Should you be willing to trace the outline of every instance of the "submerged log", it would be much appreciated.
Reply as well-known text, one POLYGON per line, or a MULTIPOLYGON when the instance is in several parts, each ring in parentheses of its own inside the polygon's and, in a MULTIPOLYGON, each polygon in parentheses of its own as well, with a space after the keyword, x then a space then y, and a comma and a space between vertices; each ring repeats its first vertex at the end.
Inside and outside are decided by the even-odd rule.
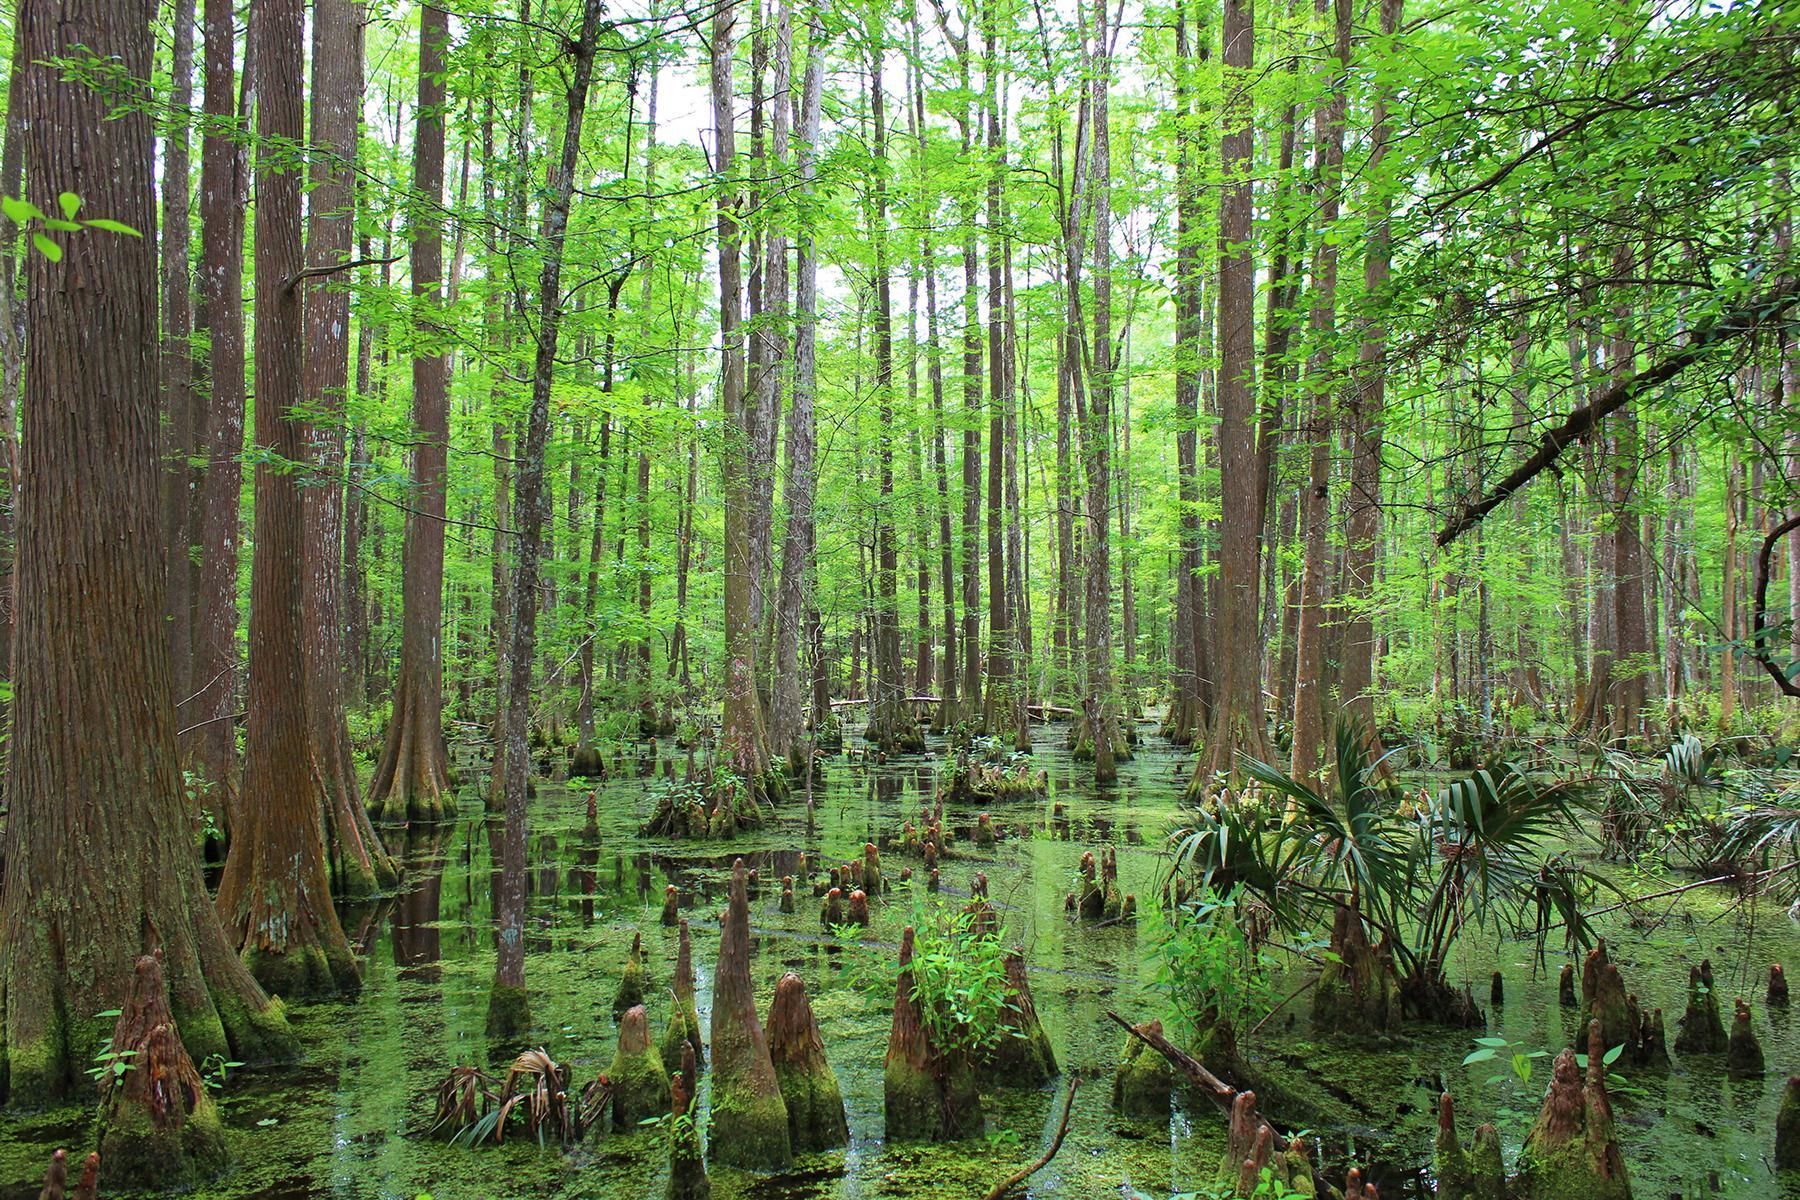
POLYGON ((1764 1054, 1751 1023, 1751 1014, 1748 1005, 1740 998, 1735 1003, 1733 1027, 1729 1035, 1727 1054, 1728 1073, 1737 1077, 1760 1077, 1765 1071, 1764 1054))
POLYGON ((845 1145, 849 1139, 842 1093, 827 1060, 816 1021, 801 977, 790 971, 779 982, 768 1016, 767 1033, 771 1056, 788 1117, 791 1142, 796 1151, 818 1151, 845 1145))
POLYGON ((1710 960, 1704 960, 1699 966, 1690 969, 1689 993, 1686 1011, 1681 1019, 1675 1049, 1684 1054, 1722 1053, 1728 1049, 1728 1038, 1722 1022, 1717 995, 1714 989, 1710 960))
POLYGON ((697 1090, 697 1070, 691 1047, 685 1049, 681 1069, 671 1080, 670 1171, 667 1200, 710 1200, 710 1182, 707 1176, 699 1131, 692 1110, 692 1102, 697 1090))
POLYGON ((632 1131, 642 1122, 660 1117, 670 1106, 670 1082, 659 1051, 651 1042, 645 1008, 640 1004, 626 1011, 621 1019, 616 1053, 606 1074, 612 1086, 611 1106, 614 1129, 621 1131, 632 1131))
POLYGON ((1631 1191, 1625 1163, 1615 1135, 1610 1100, 1605 1087, 1604 1040, 1598 1021, 1589 1021, 1587 1042, 1588 1062, 1585 1079, 1576 1066, 1574 1050, 1565 1048, 1557 1057, 1541 1111, 1528 1134, 1519 1157, 1519 1169, 1512 1191, 1517 1200, 1630 1200, 1631 1191))
POLYGON ((157 1191, 196 1184, 216 1176, 227 1164, 228 1152, 218 1111, 173 1022, 161 956, 149 954, 138 957, 131 985, 107 1048, 114 1068, 101 1075, 99 1148, 109 1187, 157 1191))
POLYGON ((772 1170, 788 1164, 792 1157, 788 1118, 756 1006, 749 966, 748 873, 741 857, 734 865, 715 978, 711 1036, 714 1072, 710 1152, 717 1161, 752 1170, 772 1170))

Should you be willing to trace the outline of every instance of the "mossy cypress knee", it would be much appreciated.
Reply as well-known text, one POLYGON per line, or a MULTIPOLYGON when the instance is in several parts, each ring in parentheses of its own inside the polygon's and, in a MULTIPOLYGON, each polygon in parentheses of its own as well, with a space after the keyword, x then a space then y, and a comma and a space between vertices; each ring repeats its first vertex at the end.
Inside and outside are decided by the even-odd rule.
POLYGON ((670 1083, 659 1051, 650 1041, 646 1009, 637 1004, 622 1015, 616 1052, 607 1073, 613 1087, 611 1103, 614 1129, 629 1132, 643 1121, 660 1117, 670 1107, 670 1083))
POLYGON ((211 1179, 225 1169, 228 1154, 219 1114, 173 1022, 161 959, 154 954, 138 957, 130 990, 115 1026, 108 1050, 124 1070, 104 1074, 101 1081, 100 1146, 109 1186, 125 1189, 159 1190, 192 1185, 211 1179))
POLYGON ((1007 1007, 1003 1019, 1005 1032, 989 1054, 984 1065, 990 1077, 1001 1085, 1028 1088, 1040 1086, 1056 1074, 1057 1068, 1054 1050, 1037 1013, 1021 948, 1015 947, 1005 957, 1007 1007))
MULTIPOLYGON (((1124 1116, 1166 1121, 1169 1116, 1171 1099, 1175 1084, 1174 1072, 1164 1057, 1139 1037, 1127 1035, 1119 1065, 1115 1070, 1112 1095, 1113 1107, 1124 1116)), ((1161 1021, 1153 1020, 1140 1026, 1156 1034, 1161 1034, 1161 1021)))
POLYGON ((1704 960, 1699 966, 1690 969, 1689 993, 1686 1011, 1680 1021, 1680 1030, 1676 1042, 1677 1051, 1684 1054, 1704 1054, 1725 1052, 1728 1047, 1728 1038, 1721 1019, 1717 995, 1714 989, 1710 960, 1704 960))
POLYGON ((1589 1021, 1587 1042, 1588 1064, 1584 1081, 1572 1049, 1564 1049, 1557 1057, 1541 1111, 1528 1134, 1520 1154, 1511 1194, 1518 1200, 1630 1200, 1631 1191, 1624 1160, 1614 1132, 1611 1107, 1605 1084, 1604 1043, 1599 1021, 1589 1021))
MULTIPOLYGON (((697 1064, 705 1066, 706 1054, 695 998, 695 977, 692 964, 691 936, 687 919, 682 919, 679 923, 677 959, 672 986, 675 1007, 683 1014, 687 1039, 693 1050, 697 1064)), ((665 1062, 679 1062, 679 1058, 665 1054, 665 1062)))
POLYGON ((796 1151, 818 1151, 842 1146, 848 1142, 847 1124, 841 1091, 825 1055, 821 1036, 801 977, 790 971, 779 981, 766 1026, 771 1056, 788 1116, 791 1143, 796 1151))
POLYGON ((786 1165, 793 1158, 787 1115, 756 1006, 749 966, 750 955, 747 871, 741 858, 734 865, 715 978, 711 1036, 714 1075, 710 1151, 716 1161, 753 1170, 774 1170, 786 1165))
POLYGON ((930 1052, 918 1007, 913 998, 913 979, 910 967, 914 955, 915 931, 910 925, 903 931, 889 1043, 884 1064, 884 1098, 887 1140, 933 1139, 939 1124, 937 1088, 931 1074, 930 1052))
POLYGON ((699 1129, 692 1111, 692 1103, 697 1087, 697 1071, 691 1046, 684 1050, 681 1070, 671 1079, 670 1172, 667 1200, 710 1200, 710 1182, 707 1176, 699 1129))
POLYGON ((634 935, 634 940, 611 1008, 615 1021, 620 1020, 629 1009, 644 1005, 647 977, 644 966, 642 937, 640 933, 634 935))
POLYGON ((1729 1035, 1727 1054, 1728 1073, 1737 1077, 1760 1077, 1765 1071, 1764 1054, 1751 1023, 1751 1014, 1748 1005, 1740 998, 1735 1003, 1733 1027, 1729 1035))

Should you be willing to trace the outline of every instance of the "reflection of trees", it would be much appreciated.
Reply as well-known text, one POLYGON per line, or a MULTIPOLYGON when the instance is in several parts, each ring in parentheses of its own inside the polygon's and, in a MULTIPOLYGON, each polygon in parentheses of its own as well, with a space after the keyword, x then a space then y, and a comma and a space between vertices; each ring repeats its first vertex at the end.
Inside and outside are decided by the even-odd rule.
POLYGON ((416 825, 409 828, 405 847, 407 887, 394 902, 392 932, 394 958, 403 979, 431 982, 440 978, 441 932, 437 924, 440 918, 445 855, 446 829, 442 826, 423 828, 416 825))

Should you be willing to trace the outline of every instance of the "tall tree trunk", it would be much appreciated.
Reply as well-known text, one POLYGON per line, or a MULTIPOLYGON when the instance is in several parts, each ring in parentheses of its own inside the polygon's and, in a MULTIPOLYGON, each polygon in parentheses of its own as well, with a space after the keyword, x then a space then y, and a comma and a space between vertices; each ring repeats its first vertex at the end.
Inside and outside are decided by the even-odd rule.
POLYGON ((875 529, 877 592, 872 649, 875 669, 866 736, 885 752, 923 750, 925 739, 906 700, 899 625, 897 537, 894 518, 893 318, 888 253, 888 232, 886 108, 883 82, 884 18, 878 9, 869 15, 870 69, 869 93, 874 162, 868 215, 873 253, 875 392, 878 415, 878 498, 875 529))
POLYGON ((331 899, 320 814, 327 801, 313 742, 306 642, 314 633, 305 622, 303 564, 307 561, 301 480, 277 464, 306 461, 307 428, 302 418, 304 358, 300 165, 286 148, 303 137, 304 0, 261 0, 252 13, 259 74, 255 282, 256 443, 260 460, 256 472, 243 803, 216 901, 227 933, 263 986, 288 999, 357 991, 360 973, 331 899))
POLYGON ((993 735, 1006 727, 1012 711, 1012 633, 1005 574, 1003 491, 1005 414, 1012 402, 1005 330, 1003 255, 1005 251, 1002 199, 1005 164, 998 82, 997 23, 993 0, 983 0, 982 18, 985 29, 983 75, 987 149, 986 182, 989 421, 986 544, 989 611, 989 635, 982 728, 993 735))
POLYGON ((1320 161, 1318 235, 1314 261, 1309 334, 1312 341, 1307 368, 1307 439, 1309 446, 1308 481, 1303 504, 1303 559, 1297 639, 1290 773, 1300 781, 1317 781, 1324 742, 1325 670, 1326 537, 1329 520, 1330 447, 1336 421, 1331 400, 1338 378, 1336 347, 1336 295, 1339 255, 1334 229, 1339 213, 1351 44, 1351 0, 1320 0, 1316 0, 1315 13, 1322 19, 1328 11, 1334 13, 1332 55, 1325 68, 1330 74, 1329 86, 1315 114, 1315 140, 1320 161))
MULTIPOLYGON (((291 1054, 296 1047, 284 1019, 233 954, 205 890, 193 847, 177 752, 168 640, 160 631, 166 600, 159 508, 156 258, 152 240, 87 230, 63 238, 60 264, 34 252, 26 262, 25 430, 18 497, 16 677, 6 782, 5 877, 0 906, 0 1099, 22 1106, 93 1094, 86 1069, 94 1046, 107 1042, 111 1018, 90 1015, 123 1004, 138 955, 160 950, 171 1012, 190 1055, 224 1054, 241 1060, 291 1054)), ((59 193, 81 195, 84 211, 148 233, 155 222, 150 107, 141 87, 152 71, 151 1, 28 0, 18 12, 26 198, 44 212, 56 212, 59 193), (80 53, 119 64, 131 99, 65 76, 54 63, 80 53)))
POLYGON ((725 512, 724 567, 724 624, 726 668, 721 760, 739 785, 735 790, 726 781, 720 803, 742 805, 740 816, 750 818, 770 788, 779 788, 779 780, 769 774, 769 744, 758 686, 757 649, 758 631, 753 606, 752 524, 757 510, 751 439, 755 433, 745 381, 739 184, 735 177, 735 120, 732 98, 732 54, 737 3, 733 0, 719 7, 714 20, 710 68, 715 139, 714 170, 720 182, 718 197, 718 258, 722 352, 720 399, 729 434, 721 456, 721 487, 725 512))
POLYGON ((448 424, 449 355, 441 346, 443 247, 442 201, 445 151, 445 58, 450 36, 448 12, 427 4, 421 8, 414 160, 411 265, 413 299, 424 345, 414 351, 412 502, 406 525, 401 658, 385 745, 370 785, 368 807, 377 820, 391 822, 440 819, 454 812, 442 722, 442 631, 448 424))
POLYGON ((191 767, 208 788, 208 807, 223 824, 235 815, 236 763, 235 703, 238 689, 238 551, 245 408, 243 294, 244 195, 248 192, 245 112, 250 106, 254 78, 247 55, 241 98, 235 77, 235 15, 232 0, 204 0, 205 117, 200 190, 202 233, 199 306, 205 315, 210 353, 197 359, 199 385, 206 398, 204 453, 206 463, 200 486, 199 567, 196 582, 192 691, 181 699, 177 725, 192 735, 184 748, 191 767))
POLYGON ((545 191, 539 243, 544 254, 538 293, 538 325, 530 407, 518 462, 513 510, 518 526, 515 549, 506 716, 506 763, 500 881, 496 915, 498 949, 495 980, 490 994, 486 1028, 490 1040, 503 1044, 520 1041, 531 1024, 525 981, 525 921, 527 874, 527 801, 531 765, 527 743, 528 709, 535 644, 543 531, 554 519, 545 485, 545 450, 548 437, 550 399, 562 316, 562 270, 572 192, 604 0, 585 0, 579 37, 572 47, 573 65, 560 155, 545 191))
POLYGON ((1111 405, 1114 383, 1112 355, 1111 202, 1109 96, 1111 68, 1106 1, 1095 0, 1090 105, 1093 124, 1091 178, 1094 214, 1092 349, 1089 397, 1082 433, 1082 453, 1087 479, 1085 542, 1085 682, 1081 718, 1083 738, 1090 742, 1097 784, 1110 784, 1117 779, 1116 759, 1124 749, 1118 730, 1111 674, 1110 484, 1111 405))
MULTIPOLYGON (((1254 264, 1251 241, 1253 108, 1250 92, 1253 46, 1252 0, 1224 0, 1223 51, 1225 94, 1221 159, 1225 183, 1221 190, 1218 302, 1219 376, 1217 387, 1219 466, 1227 474, 1256 469, 1254 370, 1254 264)), ((1215 774, 1233 772, 1240 751, 1266 762, 1269 749, 1260 679, 1261 650, 1257 621, 1258 555, 1262 502, 1253 489, 1226 487, 1221 498, 1220 578, 1216 620, 1218 684, 1206 755, 1196 764, 1195 791, 1206 790, 1215 774)))
MULTIPOLYGON (((788 432, 788 466, 785 487, 787 522, 782 549, 776 609, 775 654, 770 739, 772 753, 785 758, 791 770, 802 763, 806 750, 802 739, 804 702, 799 650, 803 622, 807 621, 811 600, 810 576, 813 547, 813 523, 815 434, 813 408, 816 387, 817 261, 810 225, 802 221, 796 231, 794 370, 788 432)), ((808 7, 808 58, 799 101, 797 171, 802 194, 810 199, 814 191, 822 104, 824 29, 817 4, 808 7)))
POLYGON ((176 698, 188 696, 192 685, 193 599, 196 572, 191 554, 197 477, 190 461, 196 445, 196 394, 193 385, 193 311, 189 262, 190 224, 190 142, 188 124, 192 102, 195 0, 175 0, 171 7, 171 48, 169 114, 163 138, 161 252, 162 290, 163 526, 168 553, 169 631, 176 698))
MULTIPOLYGON (((1344 711, 1372 734, 1375 728, 1374 687, 1378 648, 1370 608, 1374 590, 1375 563, 1380 540, 1382 447, 1385 402, 1386 328, 1378 316, 1389 280, 1389 189, 1378 172, 1389 149, 1388 90, 1377 90, 1371 117, 1370 162, 1364 173, 1377 181, 1368 189, 1363 290, 1370 314, 1361 319, 1361 343, 1356 378, 1346 397, 1351 437, 1345 559, 1345 596, 1347 608, 1340 687, 1344 711)), ((1380 36, 1386 44, 1398 35, 1403 0, 1380 0, 1380 36)))
POLYGON ((313 0, 311 168, 307 265, 318 274, 306 284, 302 301, 306 344, 301 394, 310 418, 304 431, 309 479, 301 492, 304 509, 302 593, 307 701, 311 720, 312 751, 324 796, 323 820, 334 888, 339 894, 366 895, 397 880, 397 873, 359 801, 357 773, 345 712, 342 628, 344 493, 346 392, 348 387, 350 300, 347 274, 354 233, 354 173, 362 94, 364 7, 360 0, 313 0))
POLYGON ((1200 330, 1203 296, 1200 236, 1200 151, 1195 97, 1198 68, 1206 59, 1206 47, 1195 44, 1199 36, 1190 0, 1180 0, 1176 15, 1177 118, 1176 247, 1175 282, 1176 312, 1175 398, 1179 545, 1176 564, 1176 589, 1171 637, 1171 700, 1163 733, 1177 744, 1191 744, 1203 724, 1198 656, 1201 624, 1200 541, 1198 457, 1199 392, 1201 361, 1200 330))

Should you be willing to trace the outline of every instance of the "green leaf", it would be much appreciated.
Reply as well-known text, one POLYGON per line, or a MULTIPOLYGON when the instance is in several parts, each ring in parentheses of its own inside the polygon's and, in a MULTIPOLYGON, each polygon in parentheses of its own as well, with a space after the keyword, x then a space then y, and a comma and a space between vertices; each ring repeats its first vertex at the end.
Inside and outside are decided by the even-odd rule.
POLYGON ((96 218, 82 221, 83 225, 91 228, 134 237, 142 237, 141 232, 134 228, 121 222, 106 218, 96 218))
POLYGON ((82 226, 77 222, 53 218, 47 218, 44 223, 45 230, 60 232, 78 232, 82 226))
POLYGON ((58 195, 58 204, 65 218, 69 220, 73 220, 81 205, 81 199, 76 193, 64 191, 58 195))
POLYGON ((1492 1060, 1497 1056, 1495 1050, 1490 1047, 1483 1047, 1472 1052, 1462 1060, 1462 1065, 1466 1066, 1492 1060))
POLYGON ((59 263, 63 257, 63 250, 59 245, 43 233, 35 231, 32 236, 34 246, 47 260, 53 263, 59 263))
POLYGON ((1623 1043, 1614 1047, 1605 1053, 1603 1057, 1603 1065, 1609 1066, 1615 1062, 1624 1050, 1624 1044, 1623 1043))
POLYGON ((22 199, 9 196, 0 197, 0 208, 8 219, 21 226, 28 224, 34 217, 41 218, 42 214, 32 205, 22 199))

